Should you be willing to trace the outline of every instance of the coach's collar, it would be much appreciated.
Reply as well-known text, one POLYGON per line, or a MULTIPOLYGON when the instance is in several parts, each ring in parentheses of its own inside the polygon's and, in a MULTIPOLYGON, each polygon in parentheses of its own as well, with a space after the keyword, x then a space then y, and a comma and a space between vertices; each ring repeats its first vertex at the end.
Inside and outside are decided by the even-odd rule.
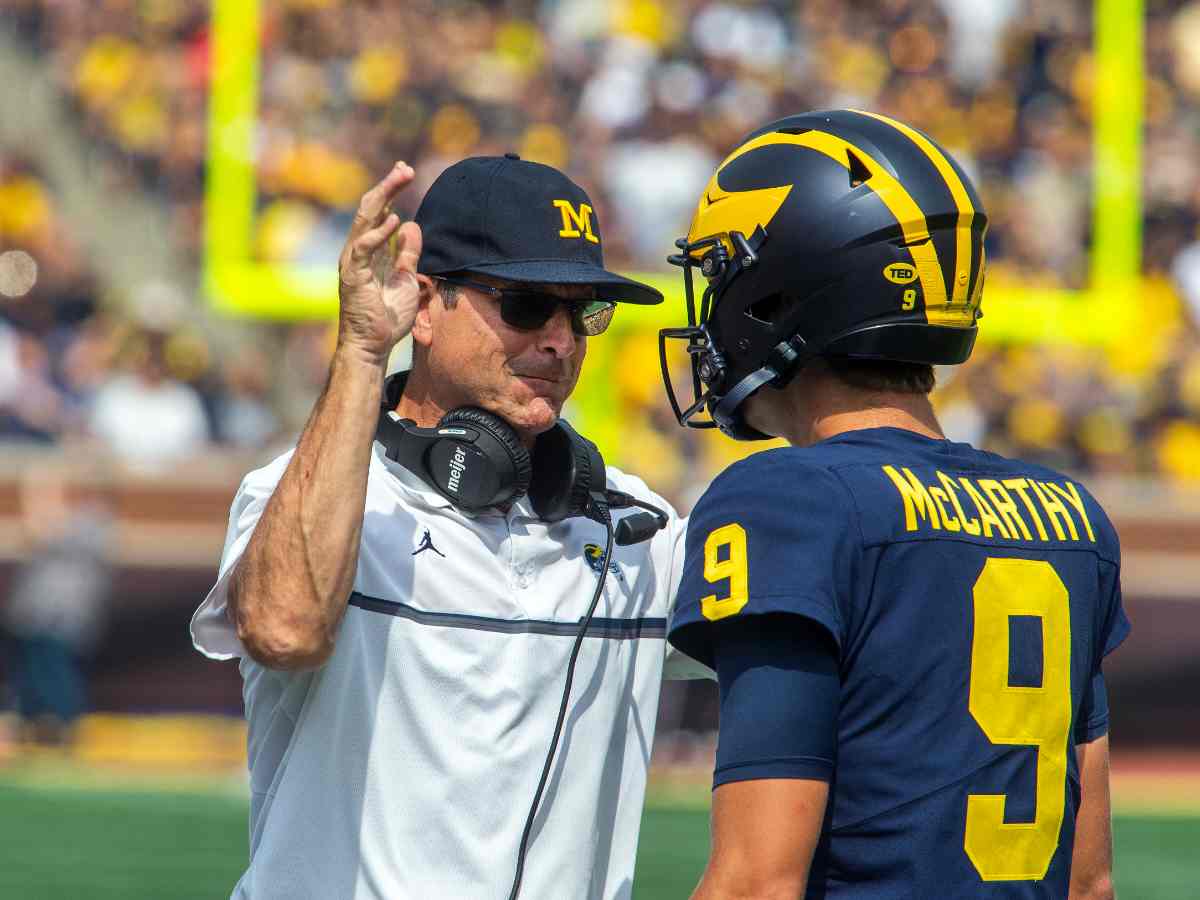
POLYGON ((386 471, 394 478, 404 493, 412 500, 423 506, 431 508, 445 508, 454 505, 449 500, 423 482, 420 478, 401 464, 388 458, 381 444, 377 440, 372 447, 373 454, 386 471))

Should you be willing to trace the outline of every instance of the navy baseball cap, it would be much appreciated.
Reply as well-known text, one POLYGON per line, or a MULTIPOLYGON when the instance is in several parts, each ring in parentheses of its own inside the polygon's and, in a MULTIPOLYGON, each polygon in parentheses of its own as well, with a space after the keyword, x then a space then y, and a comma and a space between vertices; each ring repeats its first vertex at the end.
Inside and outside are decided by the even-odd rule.
POLYGON ((660 304, 664 296, 653 288, 604 269, 601 236, 596 212, 586 192, 556 168, 524 160, 511 153, 501 157, 471 157, 449 167, 431 184, 414 218, 422 230, 423 248, 417 271, 427 275, 445 275, 458 272, 485 274, 513 282, 589 285, 595 287, 597 299, 642 304, 660 304))

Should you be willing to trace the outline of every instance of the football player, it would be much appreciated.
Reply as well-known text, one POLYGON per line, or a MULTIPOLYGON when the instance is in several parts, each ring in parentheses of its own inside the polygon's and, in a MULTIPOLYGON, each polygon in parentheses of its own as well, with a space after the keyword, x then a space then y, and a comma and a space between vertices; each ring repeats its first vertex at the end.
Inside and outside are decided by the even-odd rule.
POLYGON ((946 440, 929 400, 935 367, 964 363, 975 342, 984 279, 986 214, 963 168, 928 136, 899 122, 867 112, 840 110, 785 117, 752 133, 715 171, 673 262, 685 268, 690 327, 664 330, 661 341, 667 391, 681 425, 716 426, 734 440, 784 437, 791 446, 755 454, 716 478, 691 515, 683 575, 670 642, 718 670, 721 704, 712 811, 712 856, 694 897, 875 899, 1112 897, 1106 694, 1100 663, 1130 631, 1120 600, 1118 538, 1103 510, 1079 482, 1055 471, 946 440), (682 408, 670 381, 665 346, 670 337, 688 340, 694 401, 682 408), (693 267, 708 279, 697 309, 691 283, 693 267))

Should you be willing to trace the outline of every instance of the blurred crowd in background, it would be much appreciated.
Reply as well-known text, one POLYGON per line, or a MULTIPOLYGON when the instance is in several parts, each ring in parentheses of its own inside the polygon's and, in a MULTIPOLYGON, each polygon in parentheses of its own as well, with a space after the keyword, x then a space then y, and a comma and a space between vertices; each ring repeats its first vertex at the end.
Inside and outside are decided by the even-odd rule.
MULTIPOLYGON (((425 188, 445 166, 465 156, 509 151, 562 168, 587 187, 597 205, 611 266, 659 271, 713 168, 747 131, 776 117, 813 108, 852 106, 886 112, 927 131, 952 151, 972 174, 989 213, 990 277, 1077 289, 1086 283, 1090 219, 1092 28, 1090 4, 1037 0, 805 0, 796 3, 687 0, 567 0, 520 3, 263 0, 255 252, 264 260, 334 264, 357 199, 397 158, 413 162, 420 182, 400 203, 410 215, 425 188)), ((37 157, 0 154, 0 291, 10 295, 0 307, 0 437, 31 442, 95 441, 139 466, 164 466, 218 444, 265 451, 296 434, 321 383, 333 340, 330 323, 246 326, 253 339, 217 348, 193 318, 168 312, 199 304, 208 66, 208 6, 175 0, 0 0, 0 18, 55 76, 84 139, 110 156, 114 183, 150 196, 169 215, 169 235, 193 266, 175 288, 156 287, 140 297, 115 297, 99 277, 37 157)), ((1154 353, 1061 346, 1000 346, 984 341, 963 370, 943 373, 938 399, 950 436, 1080 472, 1147 474, 1200 481, 1200 351, 1191 310, 1200 301, 1200 2, 1148 2, 1144 207, 1144 293, 1178 318, 1154 353)), ((726 458, 674 424, 657 384, 656 357, 633 343, 616 395, 647 480, 680 499, 687 483, 713 474, 726 458)))

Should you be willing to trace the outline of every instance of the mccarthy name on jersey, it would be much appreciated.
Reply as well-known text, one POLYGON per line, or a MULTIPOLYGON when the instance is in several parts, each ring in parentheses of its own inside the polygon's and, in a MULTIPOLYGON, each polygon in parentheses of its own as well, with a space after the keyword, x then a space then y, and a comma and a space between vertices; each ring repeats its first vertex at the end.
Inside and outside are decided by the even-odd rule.
POLYGON ((937 481, 926 485, 910 468, 883 464, 882 470, 894 484, 902 501, 904 529, 911 532, 926 526, 931 529, 1010 541, 1067 541, 1079 541, 1081 533, 1094 545, 1096 536, 1079 489, 1070 481, 1039 480, 1027 475, 997 479, 960 475, 956 478, 938 470, 933 471, 937 481))
POLYGON ((1055 471, 899 429, 881 428, 845 433, 810 447, 763 451, 731 467, 714 481, 690 517, 683 577, 668 637, 677 647, 708 664, 722 628, 747 616, 769 616, 782 627, 820 627, 836 646, 840 677, 835 758, 826 823, 813 863, 809 897, 849 900, 908 898, 1040 898, 1067 895, 1080 783, 1074 746, 1105 734, 1109 723, 1100 662, 1130 630, 1120 604, 1118 539, 1103 510, 1083 487, 1055 471))

